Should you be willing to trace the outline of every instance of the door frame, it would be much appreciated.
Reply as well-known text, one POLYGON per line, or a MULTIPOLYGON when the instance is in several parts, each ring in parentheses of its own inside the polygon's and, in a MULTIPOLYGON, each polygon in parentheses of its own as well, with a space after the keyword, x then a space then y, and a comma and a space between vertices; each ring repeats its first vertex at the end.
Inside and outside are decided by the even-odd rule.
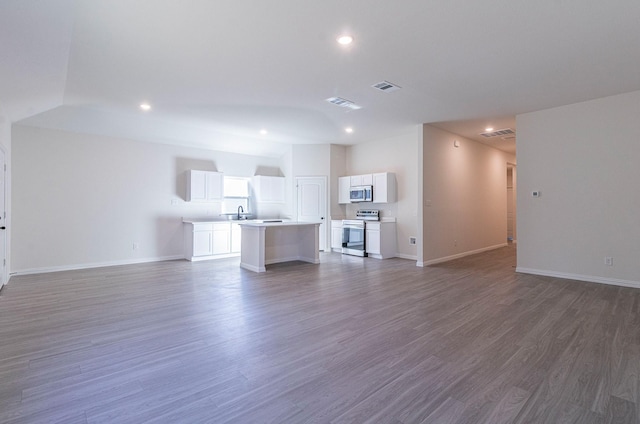
POLYGON ((296 176, 294 179, 294 189, 295 197, 294 201, 295 215, 297 221, 299 213, 298 205, 299 201, 299 182, 304 180, 315 179, 322 179, 324 186, 324 210, 323 212, 324 216, 321 223, 324 228, 322 230, 324 234, 324 246, 320 246, 320 251, 330 251, 330 235, 326 233, 330 232, 330 226, 328 220, 327 220, 329 208, 328 180, 328 176, 324 175, 317 175, 315 176, 296 176))
POLYGON ((0 277, 0 290, 8 282, 9 272, 8 249, 9 231, 9 227, 7 223, 8 218, 7 209, 7 181, 8 177, 7 166, 7 152, 3 145, 0 144, 0 150, 1 154, 0 163, 0 170, 3 174, 2 183, 0 189, 3 202, 4 210, 0 210, 1 219, 0 222, 0 226, 4 226, 3 235, 0 242, 4 244, 4 257, 0 257, 0 265, 2 269, 0 277))

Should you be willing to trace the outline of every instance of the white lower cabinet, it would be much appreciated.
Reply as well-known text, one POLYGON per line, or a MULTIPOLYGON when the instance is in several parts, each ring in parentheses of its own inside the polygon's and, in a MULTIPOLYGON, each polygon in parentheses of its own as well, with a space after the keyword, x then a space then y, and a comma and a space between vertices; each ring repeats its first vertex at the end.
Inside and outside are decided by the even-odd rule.
POLYGON ((367 221, 365 229, 365 250, 370 258, 385 259, 395 257, 397 248, 396 239, 396 222, 379 222, 367 221))
POLYGON ((184 254, 185 258, 191 261, 195 261, 213 259, 236 256, 240 256, 240 244, 241 234, 239 224, 228 222, 184 222, 184 254))
POLYGON ((241 229, 240 225, 236 223, 231 223, 231 253, 235 253, 240 254, 241 250, 241 229))
POLYGON ((230 253, 231 249, 230 237, 231 231, 230 224, 231 223, 227 222, 222 223, 213 223, 213 255, 217 255, 226 254, 230 253))
POLYGON ((331 220, 331 247, 332 251, 342 252, 342 248, 343 230, 342 220, 331 220))
POLYGON ((194 225, 191 233, 192 237, 192 251, 190 256, 197 257, 208 256, 213 254, 212 235, 212 229, 210 224, 206 225, 194 225))

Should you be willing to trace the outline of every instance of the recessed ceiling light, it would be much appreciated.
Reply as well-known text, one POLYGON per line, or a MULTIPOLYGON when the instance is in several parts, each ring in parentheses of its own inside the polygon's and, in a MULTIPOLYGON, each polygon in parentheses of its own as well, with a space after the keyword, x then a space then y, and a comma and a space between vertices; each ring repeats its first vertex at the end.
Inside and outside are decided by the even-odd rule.
POLYGON ((345 127, 345 132, 350 134, 353 133, 353 128, 349 127, 347 127, 346 129, 345 127))
POLYGON ((490 132, 494 130, 494 128, 492 127, 486 127, 485 130, 486 132, 490 132))
POLYGON ((141 104, 140 105, 140 109, 144 110, 142 111, 147 111, 151 110, 151 105, 147 103, 143 103, 141 104))
POLYGON ((338 36, 337 41, 338 43, 343 45, 347 45, 352 43, 353 41, 353 37, 349 35, 343 35, 339 37, 338 36))
POLYGON ((260 132, 261 135, 265 135, 269 132, 265 129, 261 129, 260 132))

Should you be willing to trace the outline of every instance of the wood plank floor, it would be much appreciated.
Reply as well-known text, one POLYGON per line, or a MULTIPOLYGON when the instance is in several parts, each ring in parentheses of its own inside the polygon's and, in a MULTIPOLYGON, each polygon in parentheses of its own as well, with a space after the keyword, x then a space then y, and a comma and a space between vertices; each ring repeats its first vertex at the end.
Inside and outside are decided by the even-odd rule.
POLYGON ((237 259, 203 262, 177 261, 16 277, 0 293, 0 423, 542 423, 637 423, 639 414, 640 332, 640 290, 514 273, 515 247, 509 247, 426 268, 415 267, 415 262, 401 259, 377 260, 322 253, 320 265, 300 263, 272 265, 266 274, 256 274, 239 268, 237 259))

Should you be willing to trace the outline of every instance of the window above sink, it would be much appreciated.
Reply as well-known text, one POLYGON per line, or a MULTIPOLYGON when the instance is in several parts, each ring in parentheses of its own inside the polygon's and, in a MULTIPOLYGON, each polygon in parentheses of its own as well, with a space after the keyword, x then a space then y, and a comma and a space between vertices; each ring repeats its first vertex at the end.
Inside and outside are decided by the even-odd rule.
POLYGON ((221 215, 227 215, 230 219, 234 219, 239 216, 244 219, 251 215, 250 206, 249 185, 250 179, 244 177, 224 176, 224 188, 223 195, 224 195, 221 208, 221 215), (238 213, 240 206, 242 211, 239 215, 238 213))

